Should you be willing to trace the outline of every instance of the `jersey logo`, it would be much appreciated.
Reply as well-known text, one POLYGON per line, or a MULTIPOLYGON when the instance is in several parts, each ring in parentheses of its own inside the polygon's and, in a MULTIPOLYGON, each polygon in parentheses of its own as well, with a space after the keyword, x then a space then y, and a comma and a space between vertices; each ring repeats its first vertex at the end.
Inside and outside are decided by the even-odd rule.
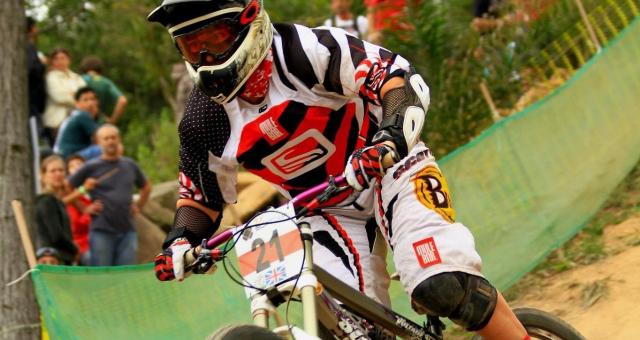
POLYGON ((455 222, 455 212, 451 204, 451 198, 447 184, 439 169, 433 165, 429 165, 413 176, 413 181, 415 185, 415 192, 418 199, 425 207, 436 212, 444 219, 450 223, 455 222))
POLYGON ((286 132, 281 129, 274 120, 273 117, 268 117, 267 119, 259 123, 259 128, 262 133, 267 137, 266 140, 272 145, 273 145, 284 137, 285 137, 286 132))
POLYGON ((268 169, 275 174, 287 180, 295 178, 325 163, 330 156, 335 152, 335 147, 319 130, 312 129, 289 141, 274 153, 262 159, 261 163, 268 169))

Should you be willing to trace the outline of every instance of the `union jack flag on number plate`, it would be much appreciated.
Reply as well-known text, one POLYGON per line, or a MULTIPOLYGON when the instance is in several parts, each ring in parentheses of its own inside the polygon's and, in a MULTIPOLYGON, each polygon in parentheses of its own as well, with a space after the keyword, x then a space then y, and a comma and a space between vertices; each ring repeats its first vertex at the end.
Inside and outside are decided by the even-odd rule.
POLYGON ((264 281, 265 287, 273 286, 281 281, 286 278, 286 268, 284 263, 279 263, 274 266, 272 266, 265 271, 264 276, 264 281))

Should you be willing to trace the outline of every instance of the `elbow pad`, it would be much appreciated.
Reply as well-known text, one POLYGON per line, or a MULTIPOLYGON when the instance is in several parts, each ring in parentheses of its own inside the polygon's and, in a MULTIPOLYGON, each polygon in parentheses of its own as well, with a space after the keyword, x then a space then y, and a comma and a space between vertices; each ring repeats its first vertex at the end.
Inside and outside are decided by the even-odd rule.
POLYGON ((376 144, 387 141, 393 142, 396 146, 396 150, 401 158, 407 156, 410 150, 416 145, 419 140, 430 101, 429 89, 421 76, 416 73, 407 73, 405 76, 405 86, 392 89, 387 92, 382 100, 382 105, 384 117, 380 124, 379 129, 372 139, 372 143, 376 144))

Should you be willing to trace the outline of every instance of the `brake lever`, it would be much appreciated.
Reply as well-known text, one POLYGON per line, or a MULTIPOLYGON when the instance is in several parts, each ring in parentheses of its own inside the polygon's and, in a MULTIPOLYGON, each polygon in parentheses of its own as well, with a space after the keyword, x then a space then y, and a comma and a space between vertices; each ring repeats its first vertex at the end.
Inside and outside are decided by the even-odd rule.
POLYGON ((203 239, 201 245, 188 252, 191 263, 186 268, 194 273, 199 274, 208 273, 214 267, 216 263, 224 257, 224 253, 219 249, 211 249, 207 248, 207 240, 203 239))
POLYGON ((336 184, 335 177, 333 176, 329 176, 329 180, 328 181, 329 183, 327 187, 317 198, 318 203, 323 203, 327 201, 337 192, 339 188, 336 184))
POLYGON ((297 218, 304 216, 308 212, 314 209, 321 204, 327 201, 335 195, 335 193, 345 189, 347 187, 339 187, 336 182, 335 177, 330 175, 328 180, 328 184, 327 188, 323 190, 321 194, 320 194, 314 199, 305 206, 301 208, 295 216, 297 218))

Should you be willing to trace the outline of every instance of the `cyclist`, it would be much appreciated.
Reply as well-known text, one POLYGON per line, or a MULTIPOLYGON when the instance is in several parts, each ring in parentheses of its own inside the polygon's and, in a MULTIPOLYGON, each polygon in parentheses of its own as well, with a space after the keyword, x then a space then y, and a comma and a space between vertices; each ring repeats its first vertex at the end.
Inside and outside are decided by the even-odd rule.
MULTIPOLYGON (((343 172, 352 187, 328 202, 327 207, 308 220, 314 231, 314 256, 317 264, 353 287, 384 304, 390 305, 388 294, 389 276, 385 268, 384 241, 389 244, 402 283, 418 310, 445 317, 488 338, 524 339, 528 336, 500 294, 481 274, 481 260, 474 247, 473 237, 465 226, 456 222, 446 183, 429 150, 419 139, 429 101, 428 87, 406 59, 381 47, 365 42, 334 28, 313 29, 293 24, 272 24, 260 0, 165 0, 148 17, 149 21, 158 22, 167 28, 197 86, 187 100, 185 114, 179 126, 180 150, 180 197, 173 227, 156 259, 156 275, 161 280, 184 279, 185 273, 184 254, 196 251, 202 240, 211 236, 219 226, 224 205, 236 203, 237 172, 240 166, 272 183, 288 198, 343 172), (389 159, 396 164, 385 170, 383 163, 389 159)), ((211 271, 198 268, 199 273, 211 271)))

